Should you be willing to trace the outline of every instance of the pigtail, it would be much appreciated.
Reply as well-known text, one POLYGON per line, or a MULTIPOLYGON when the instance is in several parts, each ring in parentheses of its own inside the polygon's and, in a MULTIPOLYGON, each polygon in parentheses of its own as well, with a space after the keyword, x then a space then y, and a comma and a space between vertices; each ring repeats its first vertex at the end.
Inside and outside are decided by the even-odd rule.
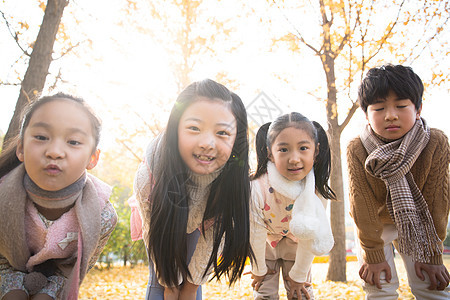
POLYGON ((251 179, 254 180, 258 178, 263 174, 267 173, 267 165, 269 160, 268 156, 267 139, 267 135, 269 127, 272 122, 267 122, 260 127, 256 135, 255 142, 257 158, 257 168, 255 173, 251 179))
POLYGON ((312 121, 313 124, 317 131, 317 135, 319 146, 319 152, 315 160, 314 166, 315 180, 315 184, 316 188, 323 197, 327 199, 336 199, 336 196, 334 192, 328 184, 331 168, 331 153, 327 135, 325 131, 322 127, 318 122, 312 121))

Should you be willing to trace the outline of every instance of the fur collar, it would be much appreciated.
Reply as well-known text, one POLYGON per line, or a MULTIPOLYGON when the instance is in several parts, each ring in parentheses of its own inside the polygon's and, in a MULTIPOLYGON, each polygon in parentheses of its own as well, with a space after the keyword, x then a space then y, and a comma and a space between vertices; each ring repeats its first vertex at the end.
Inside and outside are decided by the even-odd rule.
POLYGON ((276 168, 275 164, 269 161, 267 165, 267 171, 269 184, 279 193, 286 197, 290 199, 296 199, 303 191, 305 187, 305 183, 306 179, 298 181, 292 181, 287 179, 279 173, 276 168))
POLYGON ((334 245, 334 241, 330 225, 329 224, 325 209, 321 201, 315 192, 315 183, 314 168, 309 172, 304 179, 297 181, 291 181, 286 179, 277 171, 275 166, 272 162, 268 162, 267 168, 268 172, 268 181, 269 185, 282 195, 291 199, 295 199, 294 205, 292 211, 292 218, 289 224, 289 228, 292 234, 299 239, 299 243, 302 240, 312 240, 311 250, 314 255, 322 255, 330 251, 334 245))

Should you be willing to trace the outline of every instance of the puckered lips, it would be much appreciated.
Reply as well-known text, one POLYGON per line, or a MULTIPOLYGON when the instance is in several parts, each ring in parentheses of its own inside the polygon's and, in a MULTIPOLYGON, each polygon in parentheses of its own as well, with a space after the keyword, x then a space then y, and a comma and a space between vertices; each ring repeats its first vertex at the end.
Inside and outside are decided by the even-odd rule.
POLYGON ((62 172, 62 170, 58 165, 54 164, 48 164, 44 169, 47 174, 52 175, 56 175, 62 172))

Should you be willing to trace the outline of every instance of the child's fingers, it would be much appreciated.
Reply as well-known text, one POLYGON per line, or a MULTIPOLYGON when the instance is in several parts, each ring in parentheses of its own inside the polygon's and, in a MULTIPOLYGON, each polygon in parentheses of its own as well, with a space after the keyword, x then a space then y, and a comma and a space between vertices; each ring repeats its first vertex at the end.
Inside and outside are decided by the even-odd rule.
POLYGON ((361 279, 365 279, 363 277, 364 271, 365 273, 365 269, 364 265, 362 266, 361 267, 359 271, 359 275, 361 279))
POLYGON ((421 265, 417 263, 415 263, 415 272, 417 276, 420 280, 424 281, 425 279, 424 274, 423 276, 421 265))
POLYGON ((375 273, 373 277, 373 284, 375 284, 376 285, 378 289, 382 289, 380 279, 380 273, 375 273))
POLYGON ((436 290, 438 286, 438 284, 436 276, 429 276, 430 282, 430 286, 427 288, 430 290, 436 290))
MULTIPOLYGON (((306 299, 310 299, 310 296, 308 290, 306 289, 306 285, 304 285, 301 289, 303 294, 305 295, 306 299)), ((297 298, 301 298, 300 296, 297 298)))
POLYGON ((251 284, 252 288, 256 291, 258 291, 260 287, 262 284, 262 280, 258 280, 257 279, 253 280, 251 284))
POLYGON ((448 282, 444 277, 444 274, 439 273, 438 275, 437 273, 437 277, 438 283, 437 290, 444 290, 449 283, 448 282))
POLYGON ((445 282, 447 287, 450 283, 450 275, 447 269, 445 269, 443 274, 442 274, 444 282, 444 284, 445 282))
POLYGON ((388 268, 386 269, 385 270, 385 277, 387 278, 385 278, 388 283, 390 283, 390 282, 392 278, 391 270, 392 269, 388 268))

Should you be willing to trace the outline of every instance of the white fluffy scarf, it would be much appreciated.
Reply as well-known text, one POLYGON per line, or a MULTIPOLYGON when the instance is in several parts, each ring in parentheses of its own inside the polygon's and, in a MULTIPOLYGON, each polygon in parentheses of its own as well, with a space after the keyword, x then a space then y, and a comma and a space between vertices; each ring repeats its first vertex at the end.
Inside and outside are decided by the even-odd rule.
POLYGON ((325 209, 320 199, 315 192, 315 178, 313 169, 309 172, 305 178, 299 181, 290 181, 280 174, 273 163, 269 161, 267 167, 269 184, 279 193, 284 196, 295 200, 292 212, 292 218, 289 225, 291 233, 300 240, 312 240, 312 251, 314 255, 322 255, 329 252, 334 245, 334 240, 325 209))

